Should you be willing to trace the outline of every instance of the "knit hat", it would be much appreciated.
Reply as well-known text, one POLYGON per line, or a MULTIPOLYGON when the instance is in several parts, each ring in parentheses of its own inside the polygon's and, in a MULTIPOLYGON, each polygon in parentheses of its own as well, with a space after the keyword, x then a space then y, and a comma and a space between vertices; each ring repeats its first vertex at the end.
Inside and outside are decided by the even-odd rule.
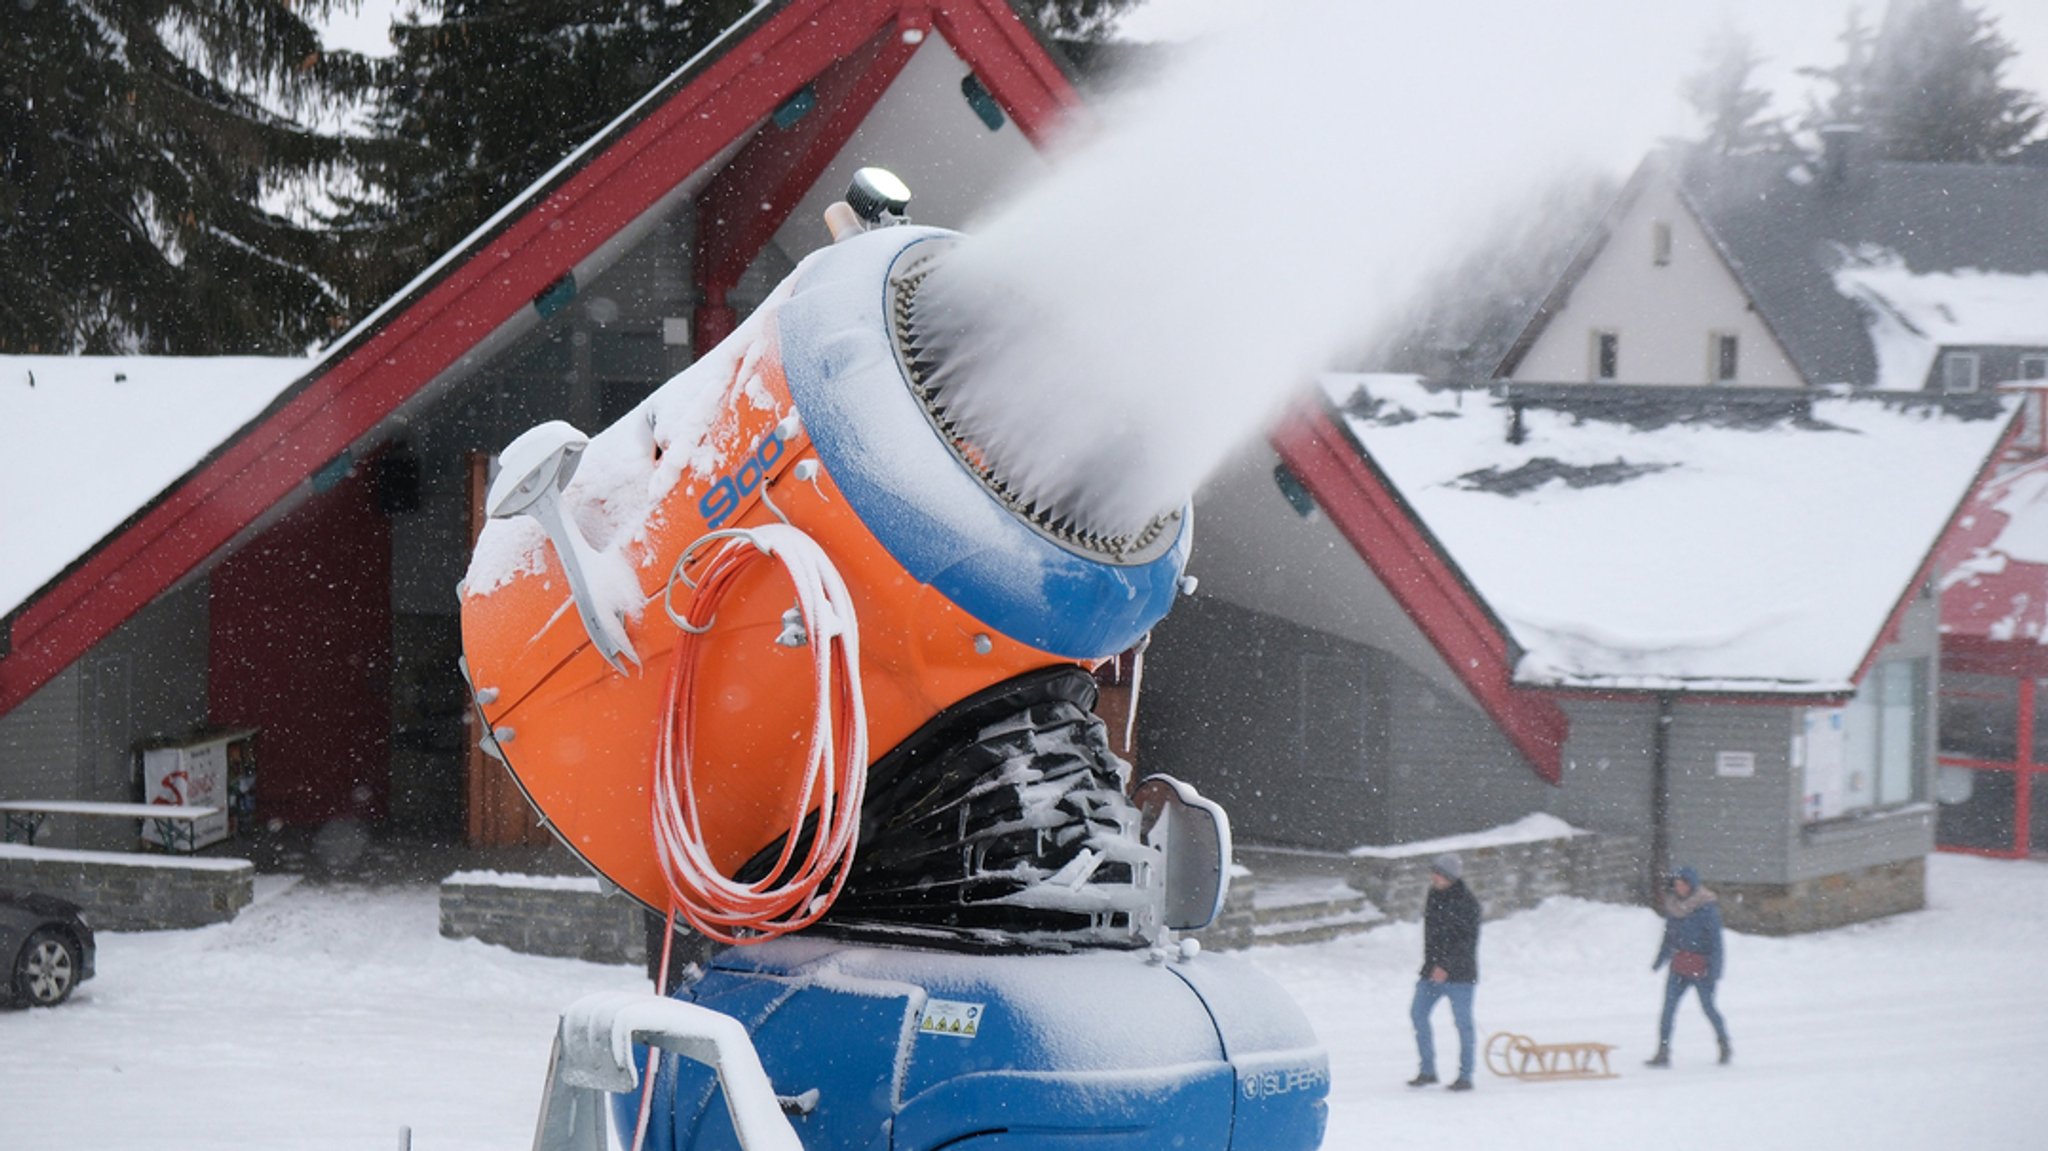
POLYGON ((1462 864, 1459 856, 1454 853, 1444 853, 1436 857, 1432 863, 1432 870, 1450 880, 1460 880, 1462 876, 1462 864))

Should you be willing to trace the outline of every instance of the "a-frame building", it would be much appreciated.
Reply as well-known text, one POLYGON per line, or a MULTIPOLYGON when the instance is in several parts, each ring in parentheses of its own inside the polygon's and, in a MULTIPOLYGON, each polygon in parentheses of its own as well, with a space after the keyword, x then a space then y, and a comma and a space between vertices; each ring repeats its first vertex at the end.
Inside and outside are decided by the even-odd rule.
MULTIPOLYGON (((498 773, 471 762, 459 672, 455 597, 491 452, 537 420, 563 417, 592 430, 618 416, 734 326, 737 315, 825 237, 818 217, 861 164, 885 164, 912 184, 918 221, 956 227, 1028 172, 1080 99, 1057 51, 1003 0, 782 0, 761 6, 506 207, 318 358, 269 406, 133 515, 80 554, 59 557, 56 575, 17 603, 0 604, 0 793, 106 799, 130 798, 136 744, 203 728, 259 728, 258 816, 299 825, 355 817, 454 833, 485 843, 533 835, 525 808, 498 773)), ((56 831, 57 844, 126 841, 109 828, 56 831)))

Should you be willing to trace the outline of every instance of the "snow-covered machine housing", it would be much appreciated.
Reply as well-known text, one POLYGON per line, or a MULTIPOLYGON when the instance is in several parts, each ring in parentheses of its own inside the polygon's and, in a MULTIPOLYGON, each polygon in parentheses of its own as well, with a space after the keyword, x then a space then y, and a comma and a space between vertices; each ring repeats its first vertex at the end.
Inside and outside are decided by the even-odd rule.
MULTIPOLYGON (((1031 506, 949 418, 925 273, 959 237, 933 228, 856 226, 804 261, 735 334, 594 439, 557 422, 532 429, 506 450, 462 596, 465 660, 487 739, 564 845, 636 899, 734 947, 675 995, 742 1022, 805 1147, 1106 1146, 1313 1148, 1321 1139, 1327 1064, 1300 1012, 1253 969, 1174 944, 1173 931, 1204 926, 1220 908, 1230 858, 1227 818, 1186 786, 1158 776, 1135 787, 1094 714, 1094 666, 1139 645, 1179 592, 1191 537, 1187 506, 1161 508, 1139 530, 1109 534, 1031 506)), ((736 1109, 735 1083, 670 1064, 659 1072, 649 1125, 657 1146, 718 1147, 748 1140, 711 1102, 718 1081, 736 1109)), ((581 1018, 580 1034, 623 1035, 703 1056, 670 1025, 631 1026, 617 1004, 581 1018)), ((567 1021, 558 1087, 617 1087, 637 1076, 619 1060, 576 1058, 567 1021)), ((559 1146, 575 1108, 550 1100, 559 1146)))

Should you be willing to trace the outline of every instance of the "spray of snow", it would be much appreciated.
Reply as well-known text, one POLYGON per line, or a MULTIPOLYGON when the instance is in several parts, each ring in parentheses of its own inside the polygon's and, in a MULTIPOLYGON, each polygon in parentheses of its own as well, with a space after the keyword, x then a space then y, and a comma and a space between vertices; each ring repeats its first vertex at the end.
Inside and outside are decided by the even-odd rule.
POLYGON ((1064 155, 1046 180, 979 223, 925 289, 947 332, 952 414, 1029 500, 1098 530, 1129 531, 1184 501, 1233 446, 1271 421, 1315 369, 1394 320, 1416 287, 1532 187, 1563 168, 1632 161, 1657 133, 1632 93, 1667 90, 1690 64, 1687 44, 1657 34, 1652 7, 1600 0, 1544 5, 1488 0, 1395 11, 1340 0, 1297 0, 1258 8, 1253 23, 1189 48, 1157 84, 1109 102, 1096 129, 1064 155))

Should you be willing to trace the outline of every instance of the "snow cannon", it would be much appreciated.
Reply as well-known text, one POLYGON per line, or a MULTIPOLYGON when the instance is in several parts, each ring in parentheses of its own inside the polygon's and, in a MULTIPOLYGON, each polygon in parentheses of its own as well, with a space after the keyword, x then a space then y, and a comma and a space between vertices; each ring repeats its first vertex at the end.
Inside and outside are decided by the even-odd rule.
MULTIPOLYGON (((559 421, 528 430, 502 453, 483 532, 460 592, 465 665, 491 753, 504 762, 555 835, 600 874, 659 913, 672 908, 710 938, 745 943, 822 922, 842 933, 1026 947, 1143 943, 1170 916, 1210 915, 1221 896, 1216 846, 1170 869, 1094 714, 1094 667, 1140 645, 1180 591, 1191 537, 1188 506, 1164 507, 1137 531, 1109 534, 1032 506, 949 417, 926 278, 962 237, 932 227, 850 225, 838 204, 840 239, 808 257, 732 335, 614 424, 591 438, 559 421), (1168 870, 1196 879, 1170 898, 1168 870)), ((1221 814, 1175 801, 1179 822, 1223 826, 1221 814)))
POLYGON ((1098 665, 1141 644, 1183 587, 1191 518, 1185 502, 1114 530, 1032 503, 999 459, 949 417, 948 394, 972 368, 934 270, 966 239, 930 227, 871 227, 906 198, 894 181, 871 180, 826 214, 836 242, 806 259, 729 339, 594 438, 552 422, 508 446, 487 498, 490 517, 461 590, 465 661, 490 752, 503 760, 556 835, 593 868, 646 905, 731 945, 682 978, 671 996, 596 994, 563 1014, 535 1145, 545 1151, 647 1146, 677 1151, 1053 1150, 1314 1151, 1325 1127, 1328 1063, 1304 1016, 1267 977, 1173 933, 1206 925, 1220 912, 1231 862, 1228 817, 1187 785, 1158 774, 1134 784, 1093 711, 1098 665))

